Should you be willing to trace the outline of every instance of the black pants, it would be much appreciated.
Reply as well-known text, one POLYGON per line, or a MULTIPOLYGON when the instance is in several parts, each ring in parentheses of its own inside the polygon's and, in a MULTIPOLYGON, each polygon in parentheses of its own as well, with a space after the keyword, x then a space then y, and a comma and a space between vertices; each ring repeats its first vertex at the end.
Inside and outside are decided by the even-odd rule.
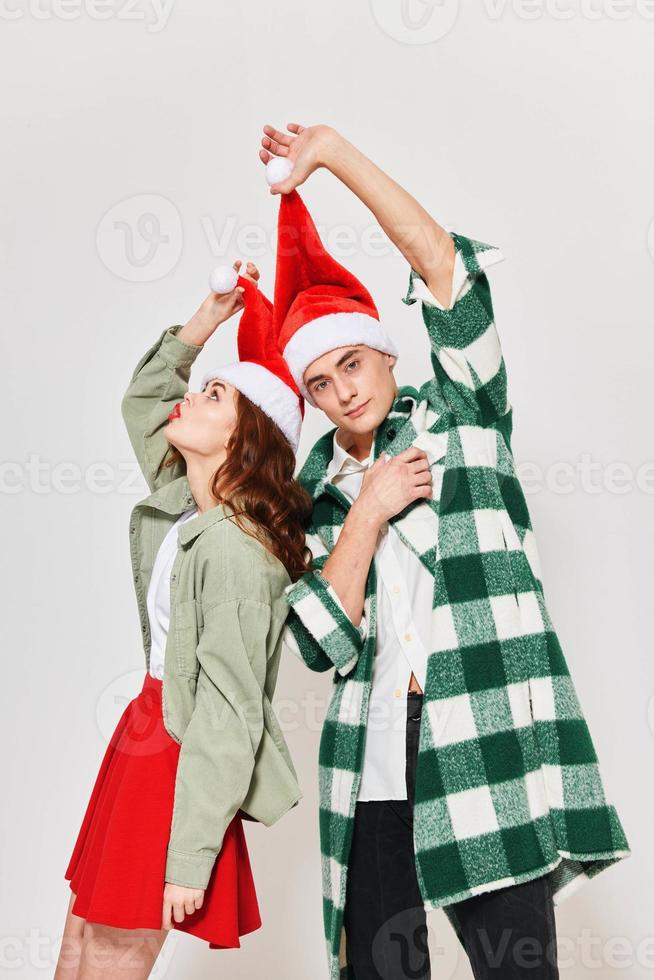
MULTIPOLYGON (((431 972, 427 938, 426 914, 417 881, 413 843, 413 806, 419 730, 423 695, 409 692, 406 733, 406 781, 408 800, 394 800, 357 802, 356 807, 344 913, 348 957, 355 980, 430 980, 431 972)), ((476 980, 558 980, 555 922, 550 879, 546 876, 478 895, 452 905, 461 925, 460 939, 467 954, 476 980)))

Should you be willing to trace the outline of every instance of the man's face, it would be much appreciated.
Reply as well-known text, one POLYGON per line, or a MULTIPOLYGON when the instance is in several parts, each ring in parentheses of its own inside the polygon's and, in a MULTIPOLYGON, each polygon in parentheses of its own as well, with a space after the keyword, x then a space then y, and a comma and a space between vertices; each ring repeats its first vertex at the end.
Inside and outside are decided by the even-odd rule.
POLYGON ((361 435, 371 433, 386 417, 393 403, 397 389, 393 369, 396 357, 365 346, 336 348, 312 362, 305 371, 303 380, 317 407, 324 411, 332 423, 344 430, 361 435))

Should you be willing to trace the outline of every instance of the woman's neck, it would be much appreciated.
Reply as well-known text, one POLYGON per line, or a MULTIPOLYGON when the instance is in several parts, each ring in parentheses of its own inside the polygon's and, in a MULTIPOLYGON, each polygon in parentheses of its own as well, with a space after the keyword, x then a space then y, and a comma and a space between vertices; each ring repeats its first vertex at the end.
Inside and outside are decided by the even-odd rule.
POLYGON ((217 506, 221 502, 211 493, 211 486, 214 475, 221 464, 223 460, 209 459, 195 456, 186 460, 188 482, 199 512, 203 513, 217 506))

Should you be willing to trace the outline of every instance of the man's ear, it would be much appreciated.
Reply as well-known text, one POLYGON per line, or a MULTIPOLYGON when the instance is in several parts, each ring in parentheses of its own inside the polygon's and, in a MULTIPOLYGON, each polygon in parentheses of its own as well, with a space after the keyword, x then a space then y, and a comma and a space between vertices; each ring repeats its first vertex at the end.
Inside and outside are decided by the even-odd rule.
POLYGON ((397 356, 396 355, 386 354, 385 356, 387 357, 389 370, 393 369, 395 365, 397 360, 397 356))

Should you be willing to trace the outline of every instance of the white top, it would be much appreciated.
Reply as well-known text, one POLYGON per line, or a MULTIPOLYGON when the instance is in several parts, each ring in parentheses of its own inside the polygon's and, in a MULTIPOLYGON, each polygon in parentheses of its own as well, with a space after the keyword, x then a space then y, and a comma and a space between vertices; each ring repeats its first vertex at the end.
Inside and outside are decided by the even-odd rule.
POLYGON ((149 673, 157 679, 163 679, 164 655, 170 619, 170 575, 178 547, 177 534, 180 525, 198 513, 195 505, 191 510, 185 511, 169 529, 160 546, 155 559, 148 589, 147 606, 150 626, 151 644, 149 673))
MULTIPOLYGON (((357 799, 363 801, 386 799, 407 799, 406 782, 406 739, 407 693, 412 671, 424 691, 430 635, 433 598, 433 579, 418 557, 403 543, 390 524, 385 523, 381 529, 374 557, 377 579, 377 630, 362 773, 357 799)), ((370 464, 370 456, 361 463, 340 446, 335 433, 332 460, 327 469, 326 478, 352 501, 358 496, 365 471, 370 464)))

